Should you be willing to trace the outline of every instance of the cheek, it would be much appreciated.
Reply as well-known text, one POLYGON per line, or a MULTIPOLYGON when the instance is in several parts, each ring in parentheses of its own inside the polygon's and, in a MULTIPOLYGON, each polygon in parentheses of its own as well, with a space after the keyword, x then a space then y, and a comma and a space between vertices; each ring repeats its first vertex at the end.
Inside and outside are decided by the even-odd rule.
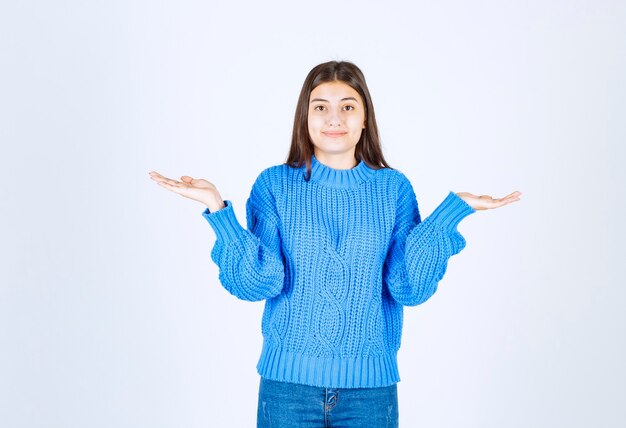
POLYGON ((318 130, 323 126, 324 122, 322 118, 314 116, 309 116, 308 121, 308 128, 310 133, 315 132, 313 131, 318 130))
POLYGON ((359 133, 363 130, 364 126, 364 118, 360 117, 352 117, 349 123, 350 128, 354 130, 354 132, 359 132, 359 133))

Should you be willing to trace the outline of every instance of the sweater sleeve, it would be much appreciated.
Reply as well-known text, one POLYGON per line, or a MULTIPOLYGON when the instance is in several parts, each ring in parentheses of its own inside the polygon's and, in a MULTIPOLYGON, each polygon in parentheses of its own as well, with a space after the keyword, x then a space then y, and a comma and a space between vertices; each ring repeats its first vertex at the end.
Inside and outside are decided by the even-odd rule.
POLYGON ((431 297, 437 289, 437 285, 444 275, 450 257, 460 252, 465 246, 465 240, 457 230, 457 226, 461 220, 475 211, 452 191, 425 221, 421 221, 414 192, 408 180, 404 179, 400 186, 395 225, 383 272, 383 277, 392 297, 400 304, 411 306, 421 304, 431 297))
POLYGON ((224 287, 233 295, 243 300, 256 301, 270 298, 278 295, 282 290, 284 279, 284 265, 279 232, 279 220, 276 212, 275 201, 268 182, 262 173, 254 184, 246 206, 247 218, 247 230, 241 226, 235 215, 230 201, 225 201, 226 207, 213 213, 205 210, 203 215, 215 231, 217 239, 211 254, 212 259, 220 269, 219 278, 224 287))

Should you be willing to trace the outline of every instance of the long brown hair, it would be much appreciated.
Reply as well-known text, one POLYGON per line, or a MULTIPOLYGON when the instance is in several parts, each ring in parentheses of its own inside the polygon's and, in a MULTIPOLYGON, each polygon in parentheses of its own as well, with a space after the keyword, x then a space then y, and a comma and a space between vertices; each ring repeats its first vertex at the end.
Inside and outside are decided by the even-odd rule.
POLYGON ((357 161, 363 160, 368 166, 374 169, 390 168, 383 156, 372 100, 362 71, 353 63, 345 61, 331 61, 317 65, 311 70, 304 81, 298 100, 295 113, 291 145, 287 159, 285 163, 293 167, 301 167, 306 164, 307 170, 306 179, 310 179, 312 157, 314 150, 308 130, 308 115, 310 94, 316 87, 323 83, 338 81, 345 83, 358 92, 364 102, 366 110, 365 115, 365 127, 356 146, 355 155, 357 161))

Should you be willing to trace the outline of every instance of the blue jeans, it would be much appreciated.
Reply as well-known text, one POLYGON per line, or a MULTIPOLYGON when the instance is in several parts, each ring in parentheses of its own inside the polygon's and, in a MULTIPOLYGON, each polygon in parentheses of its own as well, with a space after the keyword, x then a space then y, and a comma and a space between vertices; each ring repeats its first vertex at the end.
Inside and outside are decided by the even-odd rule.
POLYGON ((396 385, 378 388, 324 388, 274 381, 261 378, 257 416, 257 428, 370 428, 398 428, 398 406, 396 385))

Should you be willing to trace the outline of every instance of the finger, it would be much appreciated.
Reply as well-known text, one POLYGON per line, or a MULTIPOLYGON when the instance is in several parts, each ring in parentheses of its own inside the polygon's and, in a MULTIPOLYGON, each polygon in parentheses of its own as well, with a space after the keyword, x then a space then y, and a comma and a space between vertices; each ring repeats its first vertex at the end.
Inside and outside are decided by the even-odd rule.
POLYGON ((152 179, 158 182, 163 182, 173 186, 180 186, 184 184, 176 180, 168 178, 156 172, 153 171, 149 173, 149 174, 152 179))
POLYGON ((515 192, 501 199, 504 201, 508 204, 509 203, 515 202, 520 200, 520 194, 519 192, 515 192))
POLYGON ((513 197, 509 195, 507 197, 495 200, 493 206, 490 208, 498 208, 509 204, 515 202, 519 200, 519 198, 514 196, 513 197))
POLYGON ((155 172, 150 172, 152 173, 149 173, 151 179, 155 180, 156 181, 160 181, 169 180, 168 178, 160 174, 155 172))
POLYGON ((176 180, 171 179, 161 176, 157 177, 154 177, 155 181, 162 182, 172 186, 181 186, 186 184, 184 183, 182 183, 176 180))
POLYGON ((179 185, 175 185, 162 181, 158 181, 157 184, 162 187, 173 192, 184 196, 186 188, 179 185))
POLYGON ((499 198, 494 198, 498 200, 512 199, 519 198, 520 195, 521 197, 521 192, 517 191, 515 191, 503 197, 499 198))
POLYGON ((150 171, 149 174, 150 178, 155 179, 164 177, 162 175, 157 172, 153 171, 150 171))
POLYGON ((503 198, 501 199, 514 199, 518 200, 521 195, 521 192, 517 191, 515 191, 511 193, 503 198))
POLYGON ((510 203, 511 202, 503 199, 502 199, 494 202, 491 207, 492 209, 499 208, 506 205, 510 203))
POLYGON ((157 181, 156 183, 160 186, 167 189, 172 191, 176 191, 178 189, 174 186, 172 186, 172 185, 162 181, 157 181))

